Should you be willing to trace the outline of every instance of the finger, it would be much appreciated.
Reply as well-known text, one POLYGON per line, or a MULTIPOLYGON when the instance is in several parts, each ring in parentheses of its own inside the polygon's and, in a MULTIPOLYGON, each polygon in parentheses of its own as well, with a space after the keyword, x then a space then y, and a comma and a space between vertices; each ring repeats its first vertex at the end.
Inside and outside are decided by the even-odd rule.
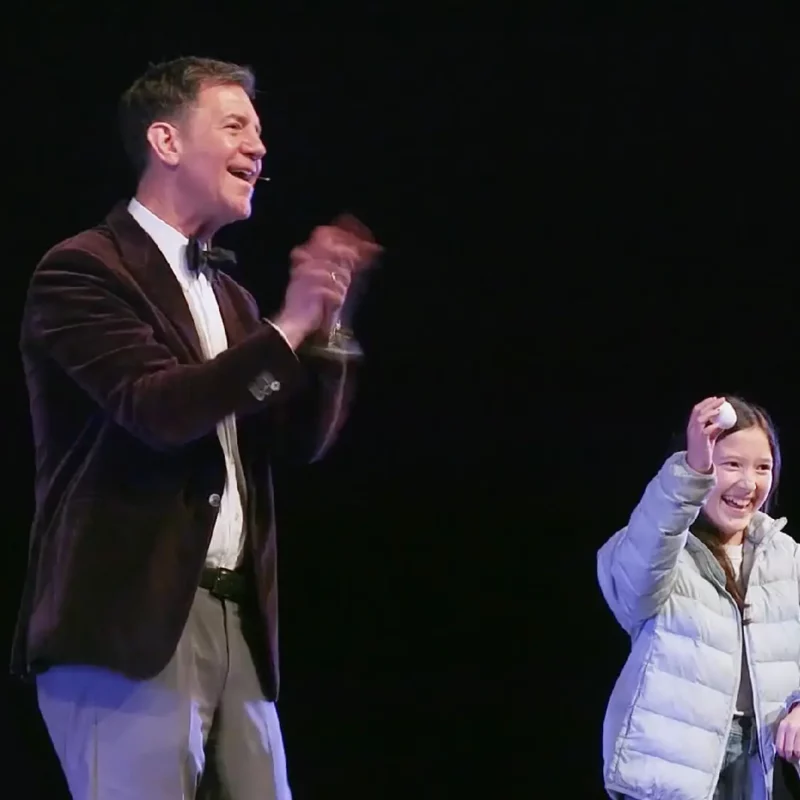
POLYGON ((724 398, 713 398, 698 405, 693 415, 695 420, 701 427, 706 425, 710 421, 714 420, 717 416, 721 405, 725 402, 724 398))
POLYGON ((344 303, 345 294, 341 289, 319 286, 314 288, 314 295, 326 304, 338 309, 344 303))
POLYGON ((786 738, 784 746, 789 758, 794 759, 800 758, 800 729, 799 729, 793 725, 787 727, 788 734, 786 738))
POLYGON ((376 242, 375 238, 371 231, 352 215, 340 215, 333 223, 339 232, 346 234, 345 242, 358 250, 359 258, 358 263, 360 267, 371 261, 385 249, 376 242))
POLYGON ((693 407, 693 412, 697 412, 701 410, 708 405, 718 399, 720 399, 715 396, 711 396, 703 399, 697 402, 693 407))
POLYGON ((294 249, 292 253, 292 262, 310 258, 334 260, 339 261, 343 269, 356 272, 366 269, 374 262, 378 254, 383 251, 382 247, 373 243, 353 240, 349 243, 342 242, 334 236, 328 236, 316 232, 311 241, 294 249))
POLYGON ((785 720, 778 725, 775 738, 775 748, 777 753, 782 757, 786 757, 785 752, 786 724, 785 726, 785 720))
POLYGON ((715 424, 711 423, 703 430, 703 434, 707 437, 709 441, 713 443, 720 435, 724 429, 715 424))
POLYGON ((800 758, 800 730, 788 719, 784 719, 779 726, 776 736, 776 750, 783 758, 790 759, 796 759, 800 758))
POLYGON ((713 408, 719 408, 725 401, 724 397, 708 397, 704 400, 701 400, 697 405, 699 412, 702 413, 713 408))
POLYGON ((370 257, 384 249, 377 243, 368 228, 361 231, 356 227, 349 228, 346 222, 340 225, 336 224, 318 227, 311 233, 310 244, 324 247, 341 246, 352 248, 357 251, 363 256, 370 257))
POLYGON ((356 250, 360 262, 372 260, 379 254, 383 252, 384 248, 378 243, 365 240, 348 240, 344 243, 356 250))
POLYGON ((784 726, 781 752, 783 758, 792 759, 794 755, 794 732, 790 723, 787 719, 784 726))
POLYGON ((330 251, 330 258, 339 263, 341 268, 351 272, 355 269, 362 259, 361 255, 357 248, 340 244, 333 247, 330 251))
POLYGON ((312 257, 310 249, 306 243, 293 248, 290 253, 290 260, 293 264, 304 261, 312 257))
POLYGON ((293 265, 291 271, 293 275, 297 275, 317 277, 328 275, 332 273, 345 273, 339 262, 315 257, 309 257, 298 261, 293 265))
POLYGON ((313 246, 321 246, 328 247, 338 244, 350 246, 356 246, 361 240, 357 237, 338 227, 331 225, 324 225, 316 227, 313 231, 308 242, 313 246))
POLYGON ((337 263, 339 269, 352 272, 364 263, 364 255, 355 247, 333 242, 327 243, 317 243, 297 249, 295 258, 333 261, 337 263))
POLYGON ((701 416, 720 407, 724 401, 724 398, 714 396, 712 397, 706 398, 695 405, 693 409, 693 415, 697 417, 701 416))
POLYGON ((313 260, 297 265, 292 271, 292 279, 314 287, 321 287, 334 289, 343 293, 347 291, 350 281, 350 276, 348 272, 340 269, 338 265, 332 262, 313 260))
POLYGON ((376 258, 379 255, 383 252, 384 248, 378 244, 368 243, 362 243, 359 247, 359 258, 357 264, 357 268, 362 268, 367 266, 373 262, 376 258))
POLYGON ((697 417, 697 423, 704 431, 710 425, 715 424, 719 413, 718 409, 713 409, 710 411, 705 412, 697 417))
POLYGON ((346 271, 340 272, 334 271, 332 275, 332 279, 346 292, 350 285, 351 281, 351 273, 346 271))
POLYGON ((334 283, 345 292, 349 287, 351 280, 351 274, 348 270, 342 269, 340 263, 310 259, 294 265, 293 274, 298 279, 314 283, 325 284, 334 283))
POLYGON ((692 407, 688 422, 689 426, 702 426, 701 418, 702 419, 706 409, 705 405, 706 401, 701 401, 692 407))
POLYGON ((290 253, 291 262, 310 259, 326 260, 353 259, 359 257, 359 247, 355 244, 350 244, 330 238, 315 238, 314 240, 304 243, 293 248, 290 253))
POLYGON ((331 285, 323 286, 323 291, 330 294, 333 300, 339 305, 343 304, 347 293, 347 288, 343 283, 334 280, 331 285))
POLYGON ((375 238, 371 230, 362 222, 349 212, 345 212, 335 217, 332 224, 339 229, 367 242, 375 243, 375 238))

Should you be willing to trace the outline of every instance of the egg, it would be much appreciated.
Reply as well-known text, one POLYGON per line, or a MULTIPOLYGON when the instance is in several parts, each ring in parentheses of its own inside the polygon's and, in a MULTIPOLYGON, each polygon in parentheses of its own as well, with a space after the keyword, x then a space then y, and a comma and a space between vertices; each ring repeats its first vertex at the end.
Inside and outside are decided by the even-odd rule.
POLYGON ((737 415, 732 405, 728 401, 724 401, 720 407, 715 422, 721 428, 726 430, 731 428, 737 423, 737 415))

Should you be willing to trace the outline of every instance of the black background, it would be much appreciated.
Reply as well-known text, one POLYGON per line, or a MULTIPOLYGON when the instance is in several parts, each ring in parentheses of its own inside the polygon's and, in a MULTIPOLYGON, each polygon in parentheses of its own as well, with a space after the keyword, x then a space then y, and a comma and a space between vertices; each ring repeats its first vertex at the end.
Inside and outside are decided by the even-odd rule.
MULTIPOLYGON (((17 351, 19 318, 28 277, 43 252, 58 240, 93 224, 133 189, 114 127, 115 99, 149 62, 194 53, 252 64, 262 89, 257 102, 269 150, 252 220, 224 231, 217 240, 239 253, 242 280, 270 313, 281 300, 290 248, 339 210, 350 209, 372 228, 387 250, 356 322, 368 359, 351 423, 324 464, 277 474, 281 553, 282 719, 295 798, 601 797, 600 730, 605 701, 628 648, 595 587, 595 549, 622 524, 683 426, 691 405, 707 395, 734 392, 766 406, 778 423, 786 459, 779 511, 793 518, 800 446, 793 381, 795 365, 797 58, 793 43, 762 35, 745 19, 706 27, 689 20, 635 28, 624 21, 525 26, 520 15, 494 24, 459 12, 446 19, 416 10, 390 24, 366 4, 361 15, 260 20, 256 11, 107 10, 100 17, 54 5, 28 9, 29 20, 6 29, 8 161, 1 351, 5 369, 5 641, 11 633, 22 580, 32 506, 32 460, 27 405, 17 351)), ((67 796, 30 695, 9 681, 5 771, 35 799, 67 796)))

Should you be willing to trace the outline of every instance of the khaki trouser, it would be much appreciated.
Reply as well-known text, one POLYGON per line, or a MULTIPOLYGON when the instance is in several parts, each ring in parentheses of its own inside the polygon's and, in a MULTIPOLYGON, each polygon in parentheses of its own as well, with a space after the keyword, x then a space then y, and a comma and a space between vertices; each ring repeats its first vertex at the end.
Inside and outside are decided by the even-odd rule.
POLYGON ((150 681, 134 681, 100 668, 79 666, 54 667, 36 678, 39 706, 74 800, 190 800, 209 798, 232 800, 291 800, 282 738, 276 708, 263 697, 249 648, 243 639, 238 605, 212 597, 205 589, 199 589, 175 654, 163 672, 150 681))

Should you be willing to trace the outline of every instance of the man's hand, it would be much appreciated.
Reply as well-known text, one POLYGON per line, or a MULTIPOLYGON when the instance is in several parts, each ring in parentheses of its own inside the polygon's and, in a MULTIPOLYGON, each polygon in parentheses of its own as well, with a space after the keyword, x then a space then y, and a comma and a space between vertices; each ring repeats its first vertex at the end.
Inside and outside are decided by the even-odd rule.
POLYGON ((352 215, 341 215, 329 225, 315 227, 307 242, 291 251, 292 272, 283 308, 274 322, 282 331, 295 349, 311 333, 320 329, 328 331, 336 314, 341 307, 354 274, 369 267, 383 248, 375 242, 371 231, 352 215))
POLYGON ((337 217, 330 225, 320 226, 314 229, 308 241, 291 252, 293 262, 310 258, 321 259, 338 263, 341 269, 351 274, 369 267, 383 248, 375 242, 374 237, 370 230, 353 216, 348 214, 337 217))
POLYGON ((293 264, 282 310, 273 321, 287 339, 293 349, 297 348, 310 333, 318 329, 322 323, 328 308, 339 308, 344 300, 349 282, 349 273, 346 278, 339 274, 337 264, 326 260, 308 258, 293 264))

